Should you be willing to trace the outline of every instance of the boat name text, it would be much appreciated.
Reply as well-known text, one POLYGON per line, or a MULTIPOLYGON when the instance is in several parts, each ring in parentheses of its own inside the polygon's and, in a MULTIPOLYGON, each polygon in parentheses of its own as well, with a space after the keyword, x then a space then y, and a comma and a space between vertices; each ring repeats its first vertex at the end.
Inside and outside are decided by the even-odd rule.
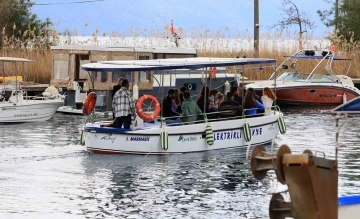
POLYGON ((7 108, 2 108, 3 111, 8 110, 16 110, 16 108, 14 107, 5 107, 7 108))
POLYGON ((27 117, 34 116, 38 116, 38 113, 29 113, 27 114, 15 114, 14 117, 27 117))
POLYGON ((148 136, 144 136, 140 137, 127 137, 126 140, 129 141, 149 141, 150 139, 150 137, 148 136))
POLYGON ((185 142, 196 141, 197 139, 197 137, 185 137, 182 135, 180 135, 178 141, 185 142))
MULTIPOLYGON (((230 131, 218 132, 214 133, 214 140, 226 140, 237 139, 241 139, 242 137, 242 132, 239 130, 234 130, 230 131)), ((256 135, 262 135, 263 131, 262 132, 262 128, 261 128, 250 129, 252 137, 253 136, 256 135)))
POLYGON ((108 134, 100 139, 107 141, 111 141, 113 143, 115 141, 116 137, 111 137, 112 134, 108 134))

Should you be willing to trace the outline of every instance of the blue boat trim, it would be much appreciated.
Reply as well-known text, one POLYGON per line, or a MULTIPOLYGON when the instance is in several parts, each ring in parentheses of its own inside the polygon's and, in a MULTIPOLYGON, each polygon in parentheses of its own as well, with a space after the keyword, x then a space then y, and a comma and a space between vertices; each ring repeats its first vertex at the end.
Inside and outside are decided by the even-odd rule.
POLYGON ((360 195, 354 195, 352 196, 347 196, 339 197, 338 200, 339 205, 342 206, 353 205, 360 204, 360 195))
POLYGON ((346 113, 360 114, 360 97, 357 97, 335 108, 330 112, 335 113, 341 112, 346 113))
MULTIPOLYGON (((159 155, 180 154, 197 153, 210 151, 223 150, 230 149, 234 149, 242 147, 246 147, 249 145, 242 145, 238 146, 230 147, 226 148, 222 148, 207 150, 203 150, 187 152, 157 152, 131 151, 116 150, 99 148, 91 147, 87 147, 87 150, 94 150, 108 152, 116 153, 121 154, 135 154, 142 155, 146 154, 153 155, 159 155)), ((266 144, 271 143, 271 140, 267 141, 266 141, 254 144, 251 144, 252 146, 257 145, 262 145, 266 144)))

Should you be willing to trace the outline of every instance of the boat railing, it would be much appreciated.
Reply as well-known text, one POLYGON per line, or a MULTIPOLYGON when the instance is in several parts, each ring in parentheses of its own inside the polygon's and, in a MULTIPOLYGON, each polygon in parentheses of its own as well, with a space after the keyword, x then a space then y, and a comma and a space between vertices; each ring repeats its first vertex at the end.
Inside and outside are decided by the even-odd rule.
MULTIPOLYGON (((263 110, 260 108, 242 109, 236 110, 232 110, 220 111, 205 113, 199 114, 195 114, 184 116, 182 116, 162 117, 162 119, 168 120, 172 120, 171 122, 166 124, 166 125, 171 126, 180 125, 184 125, 198 123, 206 123, 206 121, 211 122, 222 121, 236 119, 246 119, 264 116, 276 115, 276 112, 280 112, 280 108, 276 105, 271 107, 271 115, 267 114, 264 112, 248 115, 246 115, 246 111, 255 110, 263 110), (195 121, 183 122, 178 119, 184 118, 193 117, 195 116, 202 117, 202 119, 196 119, 195 121), (236 114, 239 110, 242 114, 240 115, 221 117, 221 115, 227 113, 231 113, 236 114), (218 114, 217 118, 213 118, 211 117, 218 114), (206 117, 208 119, 205 119, 205 115, 206 117)), ((156 120, 161 121, 161 117, 157 117, 156 120)))

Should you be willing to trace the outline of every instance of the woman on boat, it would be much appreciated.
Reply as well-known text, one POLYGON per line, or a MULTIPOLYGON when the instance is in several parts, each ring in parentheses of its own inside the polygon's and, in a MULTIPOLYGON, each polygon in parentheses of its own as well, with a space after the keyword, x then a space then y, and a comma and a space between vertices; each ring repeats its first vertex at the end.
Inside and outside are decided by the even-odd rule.
POLYGON ((208 112, 210 104, 209 98, 210 92, 210 91, 209 87, 205 86, 201 89, 200 95, 197 99, 196 103, 197 103, 201 111, 204 113, 208 112))
POLYGON ((216 103, 218 109, 221 105, 223 101, 224 103, 224 95, 220 92, 219 91, 216 95, 216 96, 218 100, 216 103))
POLYGON ((172 100, 172 111, 177 114, 181 113, 181 101, 179 96, 179 92, 178 89, 174 89, 175 91, 174 98, 172 100))
POLYGON ((243 107, 246 115, 256 115, 257 113, 257 109, 261 109, 264 110, 264 105, 260 103, 260 102, 255 99, 255 93, 250 91, 250 92, 248 91, 247 93, 246 91, 243 107))
POLYGON ((211 90, 210 93, 209 99, 210 109, 217 108, 219 107, 216 105, 217 100, 216 102, 216 96, 218 92, 217 90, 211 90))
POLYGON ((273 104, 273 102, 276 98, 276 97, 274 93, 269 87, 265 87, 263 90, 263 94, 261 98, 263 104, 265 108, 265 115, 271 115, 271 108, 273 104))

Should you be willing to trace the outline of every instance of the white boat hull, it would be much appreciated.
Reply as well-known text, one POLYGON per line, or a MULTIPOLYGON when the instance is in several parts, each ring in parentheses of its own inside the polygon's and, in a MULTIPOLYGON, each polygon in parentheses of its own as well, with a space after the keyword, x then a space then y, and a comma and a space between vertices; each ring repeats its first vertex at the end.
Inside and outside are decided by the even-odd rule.
POLYGON ((7 123, 28 122, 41 121, 45 121, 51 118, 55 114, 57 109, 63 104, 63 100, 27 100, 17 104, 6 102, 0 103, 0 123, 7 123))
POLYGON ((356 219, 360 218, 360 197, 359 195, 355 195, 353 196, 348 196, 340 197, 339 200, 339 204, 338 213, 339 219, 356 219))
MULTIPOLYGON (((78 115, 83 115, 83 111, 80 109, 76 109, 70 106, 62 106, 57 109, 57 112, 62 113, 78 115)), ((95 115, 105 117, 112 117, 112 112, 110 111, 106 111, 108 112, 95 112, 95 115)))
POLYGON ((122 129, 108 128, 100 128, 98 124, 87 124, 84 129, 84 133, 85 145, 88 151, 98 153, 142 154, 177 154, 234 148, 239 147, 245 147, 249 145, 257 145, 271 142, 278 135, 278 127, 277 120, 279 115, 274 115, 270 116, 256 117, 246 119, 251 128, 252 139, 249 143, 244 140, 243 128, 244 120, 240 119, 211 122, 211 126, 214 133, 214 145, 208 145, 204 136, 206 124, 204 123, 190 125, 170 126, 166 126, 165 129, 168 133, 168 138, 169 146, 167 151, 161 150, 160 133, 162 129, 158 127, 146 128, 134 131, 118 131, 122 129))

